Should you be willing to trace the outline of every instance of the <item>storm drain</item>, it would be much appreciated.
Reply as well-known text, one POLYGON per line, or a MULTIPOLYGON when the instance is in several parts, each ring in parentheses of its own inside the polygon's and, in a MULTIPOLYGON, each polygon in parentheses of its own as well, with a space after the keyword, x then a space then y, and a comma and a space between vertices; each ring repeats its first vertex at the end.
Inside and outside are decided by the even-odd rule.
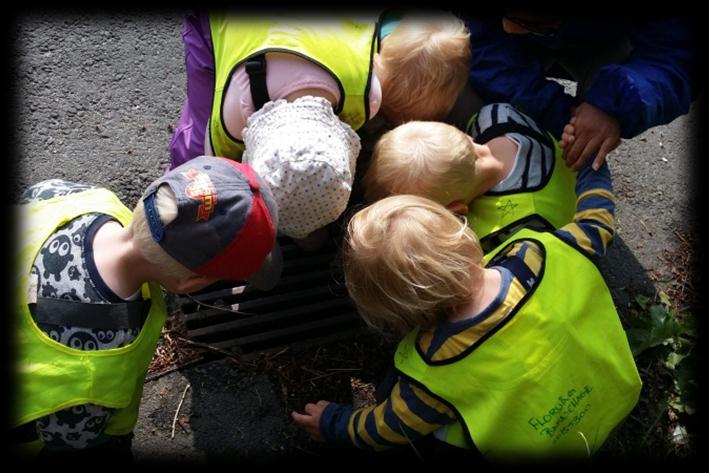
POLYGON ((347 294, 338 261, 338 251, 333 241, 318 251, 305 251, 286 238, 279 240, 283 254, 283 272, 277 285, 269 291, 261 291, 244 283, 233 284, 220 283, 189 297, 181 296, 177 300, 188 336, 191 340, 208 344, 217 348, 243 354, 274 350, 290 346, 304 346, 336 340, 356 335, 364 330, 364 326, 347 294))

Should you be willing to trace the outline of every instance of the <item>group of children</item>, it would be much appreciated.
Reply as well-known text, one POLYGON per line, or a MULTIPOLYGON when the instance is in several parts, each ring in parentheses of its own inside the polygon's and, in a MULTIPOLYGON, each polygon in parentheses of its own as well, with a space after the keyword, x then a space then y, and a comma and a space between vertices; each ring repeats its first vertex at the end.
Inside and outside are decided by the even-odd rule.
POLYGON ((511 104, 491 103, 472 114, 465 131, 443 122, 465 84, 470 64, 470 42, 464 22, 452 15, 421 17, 391 14, 326 23, 216 14, 190 16, 185 23, 187 99, 170 147, 172 168, 148 187, 132 214, 107 190, 54 180, 35 185, 23 195, 15 290, 19 372, 12 426, 17 448, 27 455, 114 448, 135 426, 144 377, 166 315, 161 287, 174 293, 192 292, 221 279, 245 280, 267 291, 278 281, 281 264, 276 232, 310 245, 320 237, 317 232, 340 217, 349 202, 361 146, 355 131, 379 112, 393 127, 378 139, 361 181, 367 205, 347 222, 343 252, 346 286, 364 321, 374 329, 401 338, 394 359, 397 380, 379 404, 358 409, 321 400, 291 415, 314 438, 378 451, 431 434, 448 445, 477 450, 489 460, 579 457, 593 454, 638 401, 641 383, 612 299, 594 260, 603 256, 614 234, 614 196, 607 166, 569 171, 556 138, 511 104))

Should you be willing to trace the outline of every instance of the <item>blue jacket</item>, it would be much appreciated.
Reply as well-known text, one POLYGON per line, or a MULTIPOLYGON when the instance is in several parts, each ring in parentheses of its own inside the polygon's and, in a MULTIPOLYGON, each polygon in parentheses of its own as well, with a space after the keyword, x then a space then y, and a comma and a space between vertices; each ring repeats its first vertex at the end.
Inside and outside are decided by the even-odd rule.
POLYGON ((697 64, 698 54, 693 43, 692 22, 685 18, 635 20, 627 18, 568 18, 557 33, 549 37, 508 34, 503 31, 501 17, 471 18, 465 19, 471 32, 472 62, 470 77, 471 85, 485 102, 509 102, 535 118, 558 137, 570 117, 570 107, 582 101, 588 102, 619 120, 622 138, 631 138, 654 126, 668 123, 677 117, 688 112, 690 103, 697 95, 700 82, 697 64), (570 49, 578 52, 579 58, 627 36, 634 50, 624 64, 603 64, 586 94, 577 99, 565 93, 561 85, 545 78, 542 60, 529 48, 570 49))

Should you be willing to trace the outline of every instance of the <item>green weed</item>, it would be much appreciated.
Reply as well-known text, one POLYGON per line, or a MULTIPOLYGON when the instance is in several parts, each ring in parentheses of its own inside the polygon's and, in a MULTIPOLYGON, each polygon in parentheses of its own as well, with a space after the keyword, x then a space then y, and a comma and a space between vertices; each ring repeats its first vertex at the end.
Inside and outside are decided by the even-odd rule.
POLYGON ((644 384, 639 403, 630 417, 619 430, 611 443, 610 452, 621 455, 633 454, 664 458, 688 458, 694 453, 693 434, 697 426, 696 412, 698 395, 696 371, 697 361, 696 346, 697 334, 693 315, 687 311, 678 314, 666 293, 659 292, 655 300, 642 295, 635 297, 635 304, 625 318, 626 334, 644 384))

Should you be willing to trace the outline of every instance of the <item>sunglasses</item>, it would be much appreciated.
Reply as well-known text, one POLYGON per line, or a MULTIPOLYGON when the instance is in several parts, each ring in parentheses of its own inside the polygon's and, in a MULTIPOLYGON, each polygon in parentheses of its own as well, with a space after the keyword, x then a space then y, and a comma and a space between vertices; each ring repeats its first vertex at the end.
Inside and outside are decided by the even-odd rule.
POLYGON ((531 21, 512 16, 505 15, 505 19, 527 30, 531 34, 538 36, 549 36, 555 34, 559 28, 558 22, 549 23, 551 22, 541 22, 531 21))

